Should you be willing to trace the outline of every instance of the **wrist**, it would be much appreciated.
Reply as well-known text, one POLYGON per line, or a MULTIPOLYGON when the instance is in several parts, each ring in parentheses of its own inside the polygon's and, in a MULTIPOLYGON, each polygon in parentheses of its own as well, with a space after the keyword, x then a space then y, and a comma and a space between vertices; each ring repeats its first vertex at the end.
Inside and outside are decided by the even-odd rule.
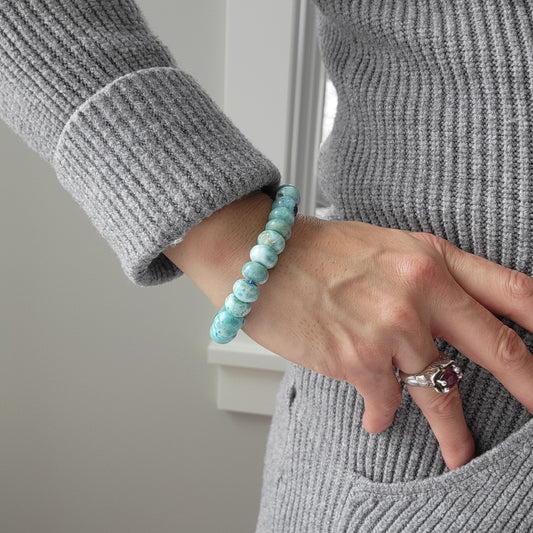
POLYGON ((278 257, 285 248, 286 242, 291 236, 300 200, 300 193, 294 185, 282 185, 276 192, 275 200, 270 206, 270 211, 259 235, 255 230, 256 240, 249 252, 249 260, 242 267, 241 272, 242 276, 234 282, 231 293, 226 297, 223 305, 214 318, 210 330, 210 336, 215 342, 224 344, 230 342, 244 325, 246 318, 252 309, 252 303, 256 302, 260 294, 259 286, 267 282, 269 278, 269 270, 275 267, 278 262, 278 257))
POLYGON ((209 217, 189 230, 182 242, 167 248, 163 253, 205 293, 216 306, 220 306, 235 280, 241 276, 240 271, 248 256, 250 248, 254 245, 258 235, 263 229, 272 205, 272 198, 261 192, 254 192, 218 210, 209 217))

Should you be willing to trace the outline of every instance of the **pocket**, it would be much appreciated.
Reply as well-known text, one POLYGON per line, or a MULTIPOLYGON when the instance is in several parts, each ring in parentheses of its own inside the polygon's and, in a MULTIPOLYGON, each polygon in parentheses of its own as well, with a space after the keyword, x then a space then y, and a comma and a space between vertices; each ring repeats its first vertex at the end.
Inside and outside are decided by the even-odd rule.
MULTIPOLYGON (((355 472, 353 477, 358 479, 357 485, 360 490, 385 495, 411 495, 420 492, 425 493, 439 491, 464 490, 467 480, 469 488, 483 484, 486 478, 505 474, 521 457, 525 458, 531 456, 531 444, 533 437, 533 419, 519 430, 495 447, 480 456, 475 458, 463 467, 436 476, 414 481, 385 483, 373 481, 355 472)), ((532 476, 533 472, 522 472, 527 476, 532 476)))
POLYGON ((492 531, 530 531, 533 527, 533 454, 532 450, 533 436, 533 419, 499 444, 461 468, 435 476, 419 480, 400 482, 376 482, 356 472, 352 474, 344 496, 344 502, 335 531, 492 531))

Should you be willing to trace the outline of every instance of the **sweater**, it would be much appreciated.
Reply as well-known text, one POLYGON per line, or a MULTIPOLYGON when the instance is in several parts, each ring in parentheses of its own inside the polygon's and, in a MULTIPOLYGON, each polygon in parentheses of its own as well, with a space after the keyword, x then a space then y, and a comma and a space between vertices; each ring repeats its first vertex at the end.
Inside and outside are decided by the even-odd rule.
POLYGON ((186 231, 220 208, 252 191, 275 186, 279 181, 279 171, 256 150, 230 122, 200 86, 177 66, 169 51, 153 34, 135 3, 129 0, 2 0, 0 13, 0 117, 55 169, 60 182, 87 214, 91 222, 115 251, 128 278, 142 286, 164 283, 180 275, 179 269, 160 252, 181 241, 186 231))
MULTIPOLYGON (((533 101, 533 3, 507 0, 437 1, 318 0, 321 54, 340 98, 334 128, 319 157, 319 177, 322 190, 333 206, 336 218, 437 234, 465 250, 532 275, 533 245, 530 227, 532 209, 530 119, 533 101)), ((281 179, 275 167, 249 143, 191 77, 182 71, 148 26, 132 0, 3 0, 0 12, 0 116, 57 171, 57 177, 119 257, 124 273, 138 285, 152 285, 172 280, 182 273, 160 252, 181 240, 189 229, 221 207, 254 190, 271 190, 281 179)), ((427 422, 406 391, 392 426, 376 436, 362 429, 363 402, 354 387, 290 363, 280 387, 267 446, 258 532, 437 531, 530 531, 533 527, 533 422, 530 415, 492 376, 441 340, 438 348, 461 365, 465 373, 460 385, 467 422, 475 438, 477 457, 464 467, 448 472, 427 422)), ((509 321, 531 349, 533 336, 509 321)))

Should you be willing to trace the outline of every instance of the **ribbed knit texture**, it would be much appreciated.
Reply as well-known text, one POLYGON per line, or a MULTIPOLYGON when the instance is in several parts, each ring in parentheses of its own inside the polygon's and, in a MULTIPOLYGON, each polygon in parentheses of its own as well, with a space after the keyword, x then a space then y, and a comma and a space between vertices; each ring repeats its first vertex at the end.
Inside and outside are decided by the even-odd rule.
POLYGON ((0 115, 32 148, 53 165, 62 184, 85 211, 94 225, 117 254, 127 276, 140 286, 162 283, 180 275, 180 271, 161 252, 170 245, 181 241, 188 230, 215 211, 250 192, 261 189, 270 190, 280 181, 277 169, 252 146, 221 112, 197 83, 179 69, 168 51, 150 31, 133 0, 4 0, 0 5, 0 115))
MULTIPOLYGON (((321 188, 332 203, 338 218, 440 235, 465 250, 532 275, 533 271, 533 130, 533 3, 495 0, 450 1, 319 0, 322 55, 338 93, 338 109, 333 131, 323 148, 319 165, 321 188)), ((280 390, 268 445, 258 532, 396 532, 533 531, 533 423, 530 414, 488 373, 442 342, 438 342, 447 355, 458 360, 466 373, 460 386, 467 422, 474 436, 478 457, 466 466, 448 473, 435 439, 424 417, 406 392, 392 427, 378 435, 367 434, 362 427, 363 401, 354 388, 292 364, 280 390)), ((531 348, 533 336, 511 323, 531 348)))
MULTIPOLYGON (((533 110, 533 3, 500 0, 444 1, 319 0, 323 57, 338 91, 339 110, 332 134, 323 149, 319 165, 322 189, 333 204, 336 217, 441 235, 461 248, 532 275, 533 271, 531 114, 533 110)), ((160 253, 215 210, 250 191, 277 184, 279 176, 275 168, 248 143, 193 80, 176 66, 166 48, 154 37, 131 0, 6 0, 0 3, 0 114, 26 141, 56 168, 59 178, 119 256, 126 274, 136 283, 148 285, 172 279, 180 272, 160 253)), ((291 364, 280 388, 268 444, 258 532, 288 532, 533 531, 533 422, 530 416, 490 374, 442 342, 440 348, 463 367, 465 375, 460 385, 466 417, 476 442, 478 457, 461 469, 447 473, 435 439, 422 414, 406 393, 393 425, 379 435, 368 435, 361 426, 363 401, 352 386, 291 364)), ((511 324, 533 349, 533 335, 511 324)))
POLYGON ((533 7, 531 3, 498 0, 415 2, 355 1, 318 2, 324 15, 321 20, 321 41, 324 59, 337 90, 339 101, 337 119, 320 163, 322 189, 344 218, 365 220, 379 225, 434 233, 469 251, 529 274, 533 274, 532 194, 533 118, 533 7))
POLYGON ((262 157, 238 131, 190 77, 176 69, 168 67, 155 67, 123 76, 101 90, 77 109, 63 130, 55 152, 54 165, 63 185, 83 207, 95 226, 108 241, 120 258, 125 272, 137 284, 148 285, 167 281, 180 272, 161 252, 169 245, 179 242, 188 230, 218 209, 252 191, 277 183, 279 176, 274 166, 262 157))

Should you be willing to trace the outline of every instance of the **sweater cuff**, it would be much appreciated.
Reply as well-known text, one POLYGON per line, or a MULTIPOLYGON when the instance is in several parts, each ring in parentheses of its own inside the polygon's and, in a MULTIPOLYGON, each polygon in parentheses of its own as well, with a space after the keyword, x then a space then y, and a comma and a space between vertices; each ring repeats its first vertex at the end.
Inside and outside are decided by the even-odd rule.
POLYGON ((253 147, 190 76, 174 67, 155 67, 134 72, 114 80, 82 104, 69 119, 60 136, 52 162, 62 185, 85 211, 93 224, 117 254, 125 273, 134 283, 144 286, 160 284, 179 276, 181 272, 161 251, 181 241, 187 231, 217 210, 251 192, 262 189, 272 190, 281 181, 276 167, 253 147))

